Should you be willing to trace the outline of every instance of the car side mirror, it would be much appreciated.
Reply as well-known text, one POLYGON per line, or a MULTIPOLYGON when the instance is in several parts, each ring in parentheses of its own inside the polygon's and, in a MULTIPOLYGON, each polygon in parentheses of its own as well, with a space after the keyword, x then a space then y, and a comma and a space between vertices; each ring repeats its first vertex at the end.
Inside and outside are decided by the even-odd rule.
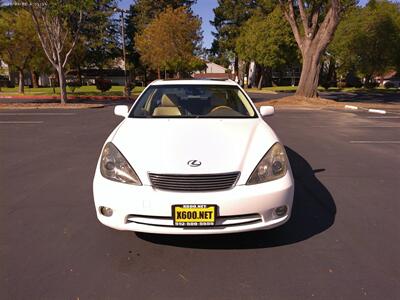
POLYGON ((265 117, 266 116, 271 116, 273 115, 275 111, 273 106, 261 106, 260 109, 260 114, 265 117))
POLYGON ((129 110, 128 106, 126 105, 116 105, 114 109, 114 113, 115 115, 124 117, 124 118, 128 116, 129 110))

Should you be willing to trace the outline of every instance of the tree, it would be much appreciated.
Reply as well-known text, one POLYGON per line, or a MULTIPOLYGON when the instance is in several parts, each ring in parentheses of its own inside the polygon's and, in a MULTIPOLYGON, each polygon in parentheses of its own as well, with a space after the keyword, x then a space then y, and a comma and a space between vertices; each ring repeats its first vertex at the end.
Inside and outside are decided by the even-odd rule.
POLYGON ((34 88, 39 86, 39 75, 42 74, 49 74, 53 72, 53 69, 51 64, 48 60, 43 50, 39 40, 38 41, 37 36, 35 33, 34 36, 37 40, 37 43, 32 56, 28 63, 27 68, 30 72, 32 85, 34 88))
POLYGON ((0 55, 3 61, 18 71, 19 79, 19 93, 24 93, 24 80, 25 82, 24 71, 40 45, 36 35, 31 16, 26 11, 16 7, 11 7, 0 11, 0 55))
POLYGON ((197 0, 161 0, 157 1, 149 0, 137 0, 130 6, 129 11, 126 17, 126 27, 127 41, 126 45, 128 65, 133 72, 133 74, 137 74, 138 71, 143 73, 146 78, 146 67, 142 63, 143 60, 140 59, 140 55, 136 48, 135 41, 135 36, 143 32, 147 25, 153 21, 156 17, 168 7, 175 9, 181 7, 185 7, 190 12, 193 4, 197 2, 197 0))
POLYGON ((118 21, 120 20, 113 17, 114 13, 113 9, 117 6, 117 1, 113 0, 97 0, 85 12, 85 22, 82 22, 81 26, 80 35, 74 50, 68 63, 70 68, 77 71, 78 79, 81 83, 81 70, 82 66, 89 68, 95 68, 102 69, 112 64, 116 58, 121 57, 120 44, 121 35, 118 29, 118 21))
POLYGON ((286 18, 290 25, 302 56, 302 70, 299 84, 296 95, 308 98, 318 97, 317 89, 319 77, 321 57, 332 39, 335 31, 339 23, 342 11, 345 6, 341 4, 340 0, 313 1, 307 1, 299 0, 295 2, 292 0, 280 0, 281 8, 286 18))
POLYGON ((370 85, 374 76, 383 75, 386 71, 399 67, 400 55, 400 13, 399 6, 388 1, 370 1, 366 7, 357 7, 348 12, 339 26, 334 39, 329 47, 329 51, 333 54, 339 66, 340 73, 345 76, 350 72, 354 72, 366 79, 366 85, 370 85))
POLYGON ((230 51, 222 49, 219 44, 217 39, 214 39, 211 45, 211 48, 206 50, 207 52, 207 60, 223 66, 228 69, 232 61, 235 59, 235 55, 233 51, 230 51))
POLYGON ((133 21, 138 32, 143 31, 147 25, 153 21, 157 16, 167 8, 170 7, 174 9, 184 7, 191 13, 191 6, 198 1, 196 0, 160 0, 156 1, 150 0, 137 0, 131 7, 134 11, 133 17, 132 22, 133 21))
POLYGON ((288 22, 282 22, 283 14, 278 6, 266 17, 262 14, 258 13, 252 16, 242 27, 236 43, 236 50, 240 58, 248 61, 252 61, 261 66, 261 74, 259 85, 260 89, 265 76, 265 68, 271 69, 280 67, 284 65, 288 65, 293 64, 298 61, 297 56, 298 56, 296 42, 293 37, 288 22))
POLYGON ((50 0, 43 0, 33 1, 29 0, 22 3, 32 15, 38 36, 44 51, 49 61, 57 71, 61 93, 61 103, 65 104, 67 101, 67 95, 65 73, 65 68, 69 58, 78 40, 83 18, 83 10, 89 6, 85 1, 71 0, 64 1, 50 0))
POLYGON ((181 72, 189 71, 188 67, 197 65, 197 59, 194 54, 202 38, 200 30, 201 24, 201 20, 186 9, 182 7, 176 9, 168 8, 162 13, 157 16, 144 30, 144 31, 135 38, 135 43, 140 54, 143 62, 158 71, 158 77, 161 77, 160 71, 161 69, 174 71, 180 78, 181 72))
POLYGON ((234 67, 236 73, 238 69, 238 58, 236 52, 236 40, 239 36, 241 27, 251 16, 251 14, 257 6, 254 0, 218 0, 218 5, 214 10, 214 20, 210 22, 216 29, 215 34, 214 32, 215 40, 213 47, 215 57, 218 55, 222 57, 226 56, 230 52, 234 53, 235 60, 234 67))
POLYGON ((120 32, 118 29, 119 18, 114 20, 113 16, 113 8, 117 6, 117 1, 113 0, 97 0, 86 13, 85 23, 82 23, 81 30, 82 43, 86 51, 84 58, 84 60, 89 66, 101 68, 109 64, 110 61, 120 56, 119 46, 120 32))

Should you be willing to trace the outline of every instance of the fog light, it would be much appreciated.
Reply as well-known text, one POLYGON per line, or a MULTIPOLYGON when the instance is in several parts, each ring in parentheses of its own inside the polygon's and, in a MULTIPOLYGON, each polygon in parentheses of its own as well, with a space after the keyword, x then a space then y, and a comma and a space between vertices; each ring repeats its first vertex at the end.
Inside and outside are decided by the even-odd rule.
POLYGON ((108 217, 112 216, 113 212, 114 211, 110 208, 106 207, 100 207, 100 210, 101 214, 107 217, 108 217))
POLYGON ((276 208, 275 208, 274 212, 277 217, 282 217, 286 215, 288 210, 288 207, 286 206, 281 206, 276 208))

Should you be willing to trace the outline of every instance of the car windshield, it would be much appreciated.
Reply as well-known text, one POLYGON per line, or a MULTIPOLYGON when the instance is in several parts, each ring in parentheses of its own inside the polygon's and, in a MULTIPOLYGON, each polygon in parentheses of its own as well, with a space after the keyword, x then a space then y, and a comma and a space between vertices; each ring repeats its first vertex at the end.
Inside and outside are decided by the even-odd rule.
POLYGON ((138 100, 129 116, 135 118, 253 118, 257 116, 249 101, 242 91, 237 86, 225 85, 156 85, 148 88, 141 96, 138 100))

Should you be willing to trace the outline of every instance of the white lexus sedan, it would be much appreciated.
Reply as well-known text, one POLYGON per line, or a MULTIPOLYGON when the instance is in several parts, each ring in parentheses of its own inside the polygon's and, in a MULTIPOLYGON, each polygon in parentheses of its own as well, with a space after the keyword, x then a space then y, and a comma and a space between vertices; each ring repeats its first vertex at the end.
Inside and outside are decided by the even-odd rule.
POLYGON ((114 129, 103 146, 94 177, 93 186, 94 201, 98 219, 102 224, 116 229, 163 234, 216 234, 240 232, 273 228, 286 222, 290 217, 293 202, 294 182, 288 159, 283 145, 262 117, 274 114, 274 107, 262 106, 259 113, 244 90, 233 81, 201 80, 180 80, 164 81, 160 80, 152 83, 144 90, 130 110, 125 106, 115 106, 115 114, 124 117, 123 121, 114 129))

